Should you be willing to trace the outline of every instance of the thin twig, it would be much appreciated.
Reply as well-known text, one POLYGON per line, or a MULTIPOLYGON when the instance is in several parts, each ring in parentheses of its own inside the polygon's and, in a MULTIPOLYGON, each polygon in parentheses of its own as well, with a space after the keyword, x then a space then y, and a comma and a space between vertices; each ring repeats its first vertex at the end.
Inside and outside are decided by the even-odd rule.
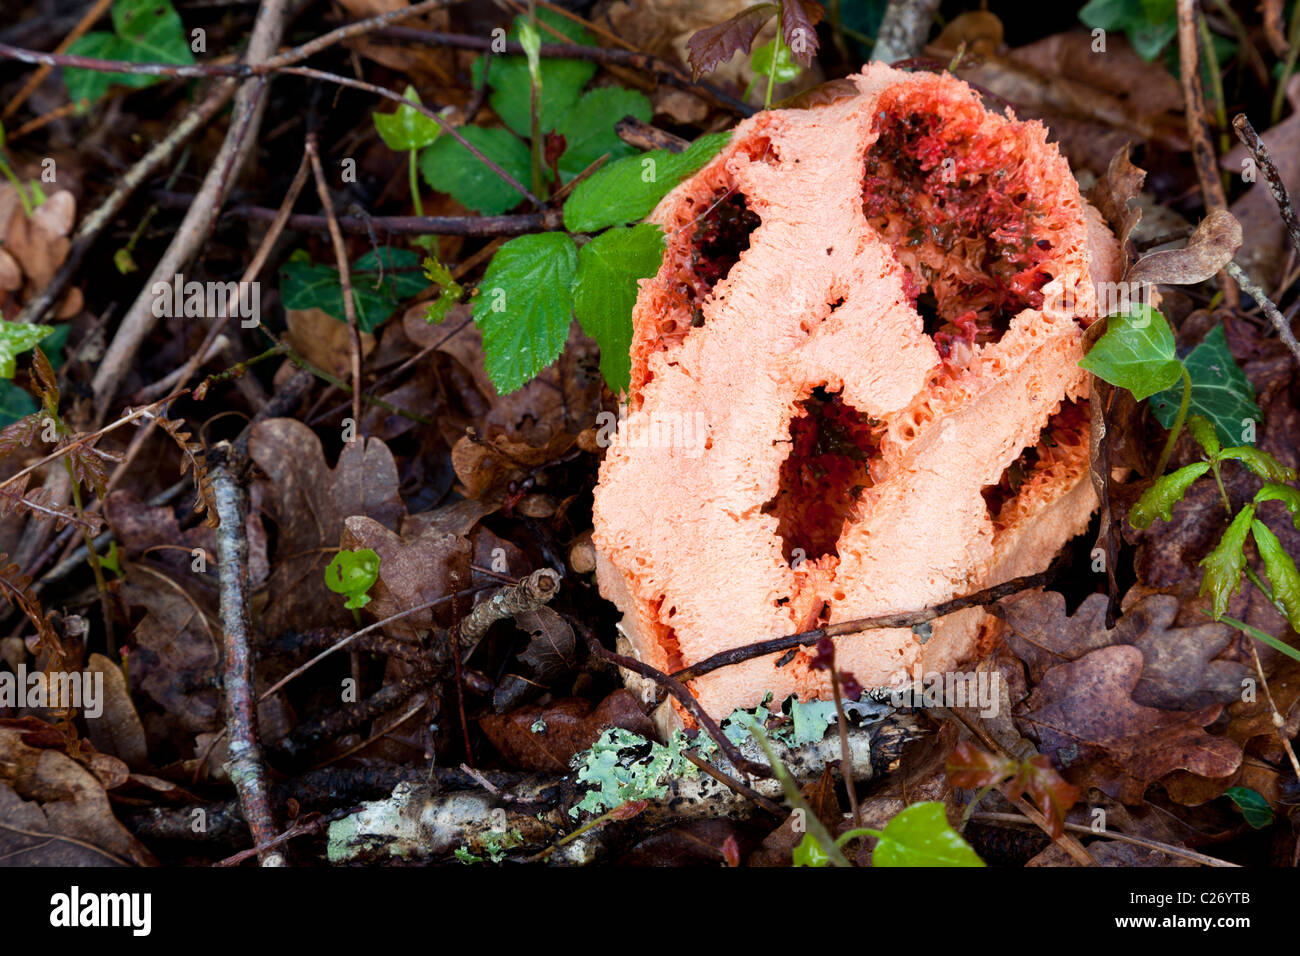
MULTIPOLYGON (((1184 97, 1185 119, 1206 212, 1228 209, 1222 181, 1219 175, 1217 159, 1206 121, 1206 107, 1200 74, 1200 60, 1197 47, 1197 23, 1198 13, 1195 0, 1177 0, 1177 13, 1181 79, 1184 97)), ((1228 281, 1221 281, 1225 304, 1235 311, 1240 305, 1236 288, 1228 281)))
POLYGON ((344 309, 349 335, 350 361, 353 385, 352 400, 354 429, 360 430, 362 419, 361 410, 362 394, 361 343, 346 248, 335 216, 333 204, 320 161, 316 133, 309 133, 306 142, 306 150, 315 180, 317 192, 329 224, 329 231, 338 269, 344 309))
MULTIPOLYGON (((257 716, 253 690, 249 611, 248 544, 245 530, 246 492, 233 471, 235 465, 227 458, 210 470, 220 523, 218 531, 220 606, 223 634, 223 686, 225 698, 230 778, 234 784, 256 845, 269 844, 279 832, 274 820, 257 731, 257 716)), ((286 865, 283 853, 269 849, 258 854, 262 866, 273 867, 286 865)), ((231 446, 224 442, 215 449, 218 455, 228 456, 231 446)))
POLYGON ((1300 253, 1300 221, 1286 187, 1268 149, 1244 113, 1240 113, 1233 119, 1233 125, 1238 137, 1254 157, 1274 199, 1295 249, 1300 253))
MULTIPOLYGON (((108 10, 114 0, 98 0, 88 8, 78 23, 55 48, 55 52, 63 53, 78 39, 86 33, 108 10)), ((48 65, 43 65, 33 73, 28 80, 12 98, 0 114, 0 119, 6 119, 14 114, 49 74, 53 68, 48 65)))
MULTIPOLYGON (((1069 831, 1085 835, 1103 837, 1162 852, 1207 866, 1216 867, 1238 867, 1239 865, 1203 854, 1181 847, 1105 829, 1097 831, 1088 826, 1066 822, 1064 826, 1069 831)), ((1032 820, 1012 814, 989 812, 977 812, 971 816, 972 822, 989 823, 1005 823, 1019 825, 1032 824, 1032 820)))
POLYGON ((1261 289, 1254 285, 1244 271, 1234 262, 1229 262, 1224 269, 1248 295, 1255 300, 1274 326, 1280 338, 1296 359, 1300 364, 1300 345, 1291 329, 1289 322, 1261 289))

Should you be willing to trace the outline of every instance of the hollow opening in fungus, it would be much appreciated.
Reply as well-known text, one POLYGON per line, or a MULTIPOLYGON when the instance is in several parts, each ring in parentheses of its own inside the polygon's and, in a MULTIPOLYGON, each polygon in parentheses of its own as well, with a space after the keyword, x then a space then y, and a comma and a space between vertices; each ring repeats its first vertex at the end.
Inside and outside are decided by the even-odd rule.
POLYGON ((878 454, 882 424, 844 402, 839 394, 818 386, 800 405, 801 411, 790 424, 791 451, 781 466, 778 493, 762 507, 763 514, 776 514, 785 558, 811 560, 830 553, 839 556, 835 548, 846 520, 855 516, 862 493, 873 485, 869 467, 878 454))
POLYGON ((691 242, 691 273, 686 279, 693 304, 693 326, 704 325, 701 307, 718 283, 725 279, 750 244, 750 236, 761 223, 760 217, 749 209, 743 194, 737 191, 717 194, 696 225, 691 242))
POLYGON ((1039 234, 1042 211, 1029 199, 1031 191, 1021 168, 1008 165, 1005 155, 989 139, 966 131, 961 123, 947 125, 934 113, 904 108, 878 114, 878 138, 867 153, 864 161, 863 210, 870 225, 890 244, 907 274, 906 290, 945 361, 958 341, 970 345, 998 342, 1018 312, 1043 306, 1042 288, 1051 278, 1052 241, 1039 234))
POLYGON ((1048 468, 1063 455, 1062 449, 1078 447, 1084 441, 1089 425, 1088 401, 1084 400, 1077 402, 1066 400, 1041 430, 1038 442, 1023 449, 1019 456, 1006 468, 997 483, 984 486, 981 490, 990 516, 996 527, 1002 527, 1000 517, 1008 504, 1018 497, 1022 489, 1036 471, 1048 468))

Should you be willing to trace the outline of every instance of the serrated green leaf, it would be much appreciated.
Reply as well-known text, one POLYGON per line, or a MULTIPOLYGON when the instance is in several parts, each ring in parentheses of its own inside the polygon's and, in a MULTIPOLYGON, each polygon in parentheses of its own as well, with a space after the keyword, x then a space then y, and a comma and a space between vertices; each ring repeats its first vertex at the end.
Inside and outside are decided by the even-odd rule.
POLYGON ((1300 574, 1292 557, 1286 552, 1277 536, 1268 527, 1258 520, 1252 520, 1252 535, 1265 567, 1265 573, 1272 590, 1274 600, 1285 609, 1286 616, 1293 629, 1300 631, 1300 574))
POLYGON ((339 550, 324 571, 325 582, 330 591, 348 596, 345 607, 355 610, 365 606, 372 599, 366 594, 378 579, 380 567, 380 556, 372 549, 339 550))
MULTIPOLYGON (((1254 400, 1253 387, 1231 355, 1222 325, 1217 325, 1187 357, 1184 363, 1193 382, 1188 414, 1200 414, 1214 424, 1218 435, 1224 445, 1239 445, 1242 441, 1243 421, 1259 422, 1263 415, 1254 400)), ((1159 392, 1151 398, 1150 406, 1153 414, 1165 428, 1172 427, 1182 396, 1182 389, 1179 385, 1159 392)))
MULTIPOLYGON (((516 206, 524 197, 452 137, 446 136, 438 139, 421 153, 419 167, 425 181, 434 189, 447 193, 471 210, 486 215, 499 215, 516 206)), ((531 167, 528 147, 506 129, 466 126, 459 129, 462 136, 476 148, 521 183, 529 179, 531 167)))
POLYGON ((1167 522, 1172 519, 1172 507, 1181 501, 1190 485, 1210 469, 1209 462, 1197 462, 1160 477, 1145 490, 1129 512, 1129 521, 1135 529, 1146 529, 1158 516, 1167 522))
MULTIPOLYGON (((434 120, 411 106, 401 105, 392 113, 372 113, 376 129, 387 146, 396 151, 406 151, 423 148, 433 143, 440 135, 440 127, 434 120)), ((414 86, 408 85, 403 95, 405 99, 417 104, 422 103, 414 86)))
POLYGON ((1180 364, 1176 357, 1173 333, 1163 315, 1148 306, 1135 306, 1128 312, 1107 317, 1107 330, 1078 364, 1108 383, 1129 390, 1138 401, 1167 388, 1180 380, 1180 364))
POLYGON ((1240 461, 1254 473, 1271 482, 1295 481, 1297 476, 1295 470, 1281 464, 1271 454, 1252 446, 1236 446, 1224 449, 1218 457, 1222 460, 1231 459, 1240 461))
POLYGON ((1244 544, 1254 516, 1254 505, 1247 505, 1236 515, 1216 546, 1200 563, 1205 569, 1198 596, 1208 593, 1212 596, 1213 615, 1217 618, 1226 613, 1231 596, 1239 589, 1245 565, 1244 544))
POLYGON ((517 237, 501 245, 488 266, 473 303, 474 319, 482 330, 486 371, 500 394, 516 391, 559 356, 567 340, 573 312, 571 290, 579 256, 572 240, 564 233, 541 233, 517 237))
POLYGON ((673 187, 705 165, 729 141, 730 133, 703 135, 681 153, 674 154, 664 150, 656 150, 635 156, 629 156, 603 167, 575 188, 564 206, 565 227, 572 232, 590 232, 643 219, 673 187))
POLYGON ((1256 494, 1253 500, 1257 504, 1272 500, 1283 502, 1291 513, 1293 525, 1300 531, 1300 491, 1293 487, 1267 481, 1256 494))
POLYGON ((877 867, 981 867, 985 865, 973 849, 949 824, 943 802, 927 801, 908 806, 893 817, 885 827, 872 856, 872 866, 877 867))
POLYGON ((1189 414, 1186 424, 1190 433, 1210 458, 1218 456, 1221 450, 1221 444, 1218 438, 1213 424, 1202 416, 1189 414))
MULTIPOLYGON (((390 317, 400 302, 422 291, 427 285, 418 268, 420 256, 412 251, 386 247, 367 252, 349 265, 358 328, 371 334, 390 317)), ((338 269, 328 265, 313 263, 300 251, 285 262, 280 271, 281 293, 285 309, 318 308, 340 321, 347 321, 338 269)))
MULTIPOLYGON (((183 23, 169 0, 115 0, 112 6, 113 33, 98 31, 85 34, 70 45, 67 52, 76 55, 123 62, 153 62, 181 65, 192 64, 194 60, 183 23)), ((86 100, 92 103, 114 85, 140 89, 159 82, 165 78, 141 74, 122 74, 75 68, 64 68, 64 79, 71 100, 76 103, 86 100)))
POLYGON ((608 155, 611 162, 634 153, 635 149, 620 139, 615 131, 615 124, 629 115, 648 123, 654 110, 648 98, 638 91, 616 86, 605 86, 588 91, 558 125, 555 131, 565 137, 566 149, 559 162, 562 178, 567 181, 580 173, 602 156, 608 155))
POLYGON ((51 326, 23 323, 0 319, 0 379, 11 379, 16 372, 16 360, 18 356, 34 347, 54 330, 51 326))
MULTIPOLYGON (((547 58, 540 61, 539 72, 541 83, 538 102, 539 125, 543 134, 555 129, 577 102, 579 94, 595 73, 597 64, 584 60, 547 58)), ((493 110, 512 131, 525 138, 531 137, 531 80, 527 59, 523 56, 492 57, 487 80, 492 90, 489 102, 493 110)), ((591 45, 592 39, 589 33, 575 23, 548 10, 538 9, 537 17, 565 34, 574 43, 591 45)), ((522 42, 521 26, 528 21, 522 15, 515 18, 507 39, 522 42)), ((476 86, 481 83, 484 60, 480 58, 472 65, 472 80, 476 86)), ((541 38, 544 43, 556 38, 544 29, 541 38)))
POLYGON ((1271 807, 1267 800, 1259 793, 1249 788, 1238 786, 1234 786, 1227 789, 1224 794, 1235 803, 1241 811, 1246 822, 1254 829, 1262 829, 1271 825, 1274 820, 1274 815, 1271 807))
POLYGON ((633 227, 619 227, 606 231, 582 247, 578 255, 577 274, 573 290, 574 312, 583 329, 600 346, 600 362, 602 373, 611 390, 616 394, 627 390, 630 384, 630 348, 632 336, 632 310, 637 297, 639 280, 655 275, 660 265, 665 238, 660 227, 651 223, 633 227))

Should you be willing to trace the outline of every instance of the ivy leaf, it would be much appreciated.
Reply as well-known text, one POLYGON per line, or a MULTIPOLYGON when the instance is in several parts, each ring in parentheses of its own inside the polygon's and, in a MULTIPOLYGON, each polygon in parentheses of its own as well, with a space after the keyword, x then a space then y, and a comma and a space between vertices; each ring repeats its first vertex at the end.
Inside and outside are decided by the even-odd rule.
POLYGON ((379 577, 380 557, 373 549, 340 550, 326 568, 324 574, 326 586, 332 591, 349 597, 344 607, 355 610, 365 606, 372 600, 367 593, 379 577))
POLYGON ((1235 803, 1241 811, 1246 822, 1254 829, 1263 829, 1273 824, 1274 818, 1272 808, 1266 799, 1253 789, 1239 786, 1234 786, 1227 789, 1224 794, 1235 803))
POLYGON ((1245 564, 1244 545, 1254 514, 1254 505, 1247 505, 1236 515, 1216 546, 1199 564, 1206 568, 1198 595, 1211 594, 1213 613, 1216 619, 1226 613, 1231 596, 1239 589, 1245 564))
POLYGON ((745 8, 725 21, 697 31, 686 42, 689 63, 694 79, 712 72, 739 52, 748 53, 758 33, 767 22, 778 13, 779 7, 777 3, 760 3, 745 8))
MULTIPOLYGON (((67 48, 69 54, 123 62, 153 62, 180 65, 192 64, 194 60, 182 21, 169 0, 115 0, 112 6, 113 32, 96 31, 85 34, 67 48)), ((78 68, 65 68, 63 77, 72 103, 95 102, 113 85, 140 89, 160 82, 164 77, 141 74, 118 74, 78 68)))
POLYGON ((972 848, 949 824, 943 802, 928 801, 911 805, 894 816, 884 828, 872 856, 872 864, 876 867, 908 867, 931 866, 954 867, 981 867, 985 865, 972 848))
POLYGON ((1293 525, 1300 531, 1300 491, 1290 486, 1270 482, 1266 482, 1256 494, 1253 500, 1257 504, 1272 500, 1280 501, 1284 503, 1292 514, 1293 525))
POLYGON ((1135 306, 1128 312, 1109 316, 1106 330, 1079 364, 1108 383, 1128 390, 1140 401, 1175 384, 1181 378, 1180 363, 1176 357, 1173 333, 1163 315, 1148 306, 1135 306))
MULTIPOLYGON (((412 107, 403 104, 393 113, 372 113, 376 129, 387 146, 394 151, 406 151, 422 148, 433 143, 440 135, 440 128, 434 120, 412 107)), ((403 94, 405 99, 417 104, 421 102, 417 92, 413 86, 408 84, 403 94)))
POLYGON ((555 130, 565 138, 566 148, 558 164, 565 181, 579 174, 602 156, 609 155, 610 162, 635 153, 634 148, 621 140, 615 132, 615 124, 624 117, 630 115, 643 122, 649 122, 654 109, 648 98, 638 91, 615 86, 596 88, 584 94, 575 108, 568 113, 555 130))
POLYGON ((11 379, 16 372, 16 357, 33 348, 42 340, 55 330, 49 326, 0 320, 0 378, 11 379))
POLYGON ((1271 586, 1274 600, 1285 609, 1286 616, 1293 629, 1300 631, 1300 574, 1292 557, 1286 552, 1277 536, 1268 527, 1258 520, 1253 520, 1251 526, 1252 534, 1257 548, 1263 561, 1267 578, 1271 586))
POLYGON ((1271 482, 1295 481, 1297 476, 1295 470, 1282 465, 1271 454, 1251 446, 1235 446, 1223 449, 1218 458, 1239 460, 1254 473, 1271 482))
MULTIPOLYGON (((1217 325, 1187 357, 1184 364, 1193 382, 1188 412, 1202 415, 1214 424, 1218 434, 1224 445, 1237 445, 1242 439, 1243 422, 1248 419, 1253 422, 1261 421, 1262 413, 1254 400, 1253 387, 1231 355, 1222 325, 1217 325)), ((1181 385, 1153 395, 1150 405, 1153 414, 1165 428, 1171 427, 1176 416, 1182 395, 1181 385)))
MULTIPOLYGON (((539 125, 543 133, 552 131, 576 105, 579 94, 595 73, 597 64, 584 60, 547 58, 540 61, 538 66, 540 83, 538 102, 539 125)), ((488 83, 493 91, 489 99, 492 108, 507 126, 522 138, 531 136, 531 79, 527 58, 523 56, 492 57, 488 70, 488 83)), ((537 18, 563 33, 573 44, 592 45, 591 34, 572 21, 544 9, 538 9, 537 18)), ((528 19, 521 15, 513 23, 507 39, 521 41, 521 29, 528 19)), ((485 60, 480 57, 472 66, 472 80, 477 87, 481 82, 485 60)), ((548 43, 552 37, 547 35, 544 39, 548 43)))
POLYGON ((1160 477, 1145 490, 1129 512, 1129 522, 1136 529, 1146 529, 1158 516, 1166 521, 1172 520, 1172 507, 1181 501, 1190 485, 1210 469, 1209 462, 1197 462, 1160 477))
MULTIPOLYGON (((365 253, 349 265, 358 328, 370 334, 390 317, 401 301, 423 291, 427 283, 418 270, 419 255, 412 251, 385 247, 365 253)), ((340 321, 346 321, 340 277, 335 267, 311 262, 305 251, 299 250, 280 268, 281 290, 284 306, 290 309, 318 308, 340 321)))
POLYGON ((473 302, 473 317, 482 330, 486 371, 500 394, 514 392, 557 358, 566 343, 573 310, 571 289, 579 258, 573 241, 566 234, 553 232, 525 235, 508 241, 499 248, 488 267, 473 302))
MULTIPOLYGON (((449 194, 467 208, 484 215, 499 215, 514 207, 524 197, 451 136, 439 138, 421 153, 419 165, 422 176, 432 188, 449 194)), ((530 175, 530 154, 527 146, 506 129, 465 126, 459 130, 465 139, 519 182, 525 182, 530 175)))
POLYGON ((583 246, 578 255, 577 275, 573 291, 574 312, 583 329, 600 347, 601 372, 614 394, 627 390, 630 384, 630 348, 632 337, 632 312, 638 292, 639 280, 656 274, 660 265, 665 238, 660 227, 654 224, 642 224, 634 227, 616 227, 605 232, 583 246))
POLYGON ((663 197, 682 180, 704 166, 729 140, 730 132, 702 136, 679 154, 656 150, 619 160, 605 166, 575 188, 564 205, 564 223, 569 232, 594 232, 610 226, 622 225, 642 219, 649 214, 663 197))

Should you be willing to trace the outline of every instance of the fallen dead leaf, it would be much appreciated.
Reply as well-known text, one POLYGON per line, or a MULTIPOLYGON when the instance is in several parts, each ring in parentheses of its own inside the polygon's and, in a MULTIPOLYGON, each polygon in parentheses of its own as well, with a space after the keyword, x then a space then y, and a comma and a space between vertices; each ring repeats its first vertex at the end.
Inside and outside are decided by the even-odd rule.
POLYGON ((1173 770, 1185 769, 1210 779, 1227 776, 1238 768, 1242 757, 1240 746, 1227 738, 1210 736, 1202 728, 1216 718, 1221 708, 1216 704, 1195 712, 1165 711, 1136 704, 1131 695, 1140 678, 1142 654, 1136 647, 1117 645, 1090 651, 1074 663, 1061 664, 1048 671, 1017 716, 1026 734, 1038 738, 1041 750, 1065 769, 1071 782, 1095 786, 1126 803, 1140 802, 1148 785, 1173 770))
POLYGON ((478 722, 491 743, 511 765, 527 770, 560 774, 569 772, 569 760, 576 754, 589 748, 606 728, 618 727, 651 739, 655 734, 654 726, 631 693, 623 688, 610 693, 595 709, 586 698, 564 698, 545 705, 523 706, 506 714, 485 716, 478 722))
POLYGON ((292 419, 273 419, 254 424, 249 438, 249 454, 268 477, 264 485, 264 512, 280 530, 268 586, 269 604, 260 626, 272 637, 292 627, 300 630, 323 626, 351 627, 353 620, 342 599, 328 590, 322 574, 340 543, 346 517, 366 516, 392 531, 407 513, 398 493, 398 473, 393 457, 382 441, 359 439, 345 444, 334 469, 327 467, 319 438, 305 425, 292 419))

